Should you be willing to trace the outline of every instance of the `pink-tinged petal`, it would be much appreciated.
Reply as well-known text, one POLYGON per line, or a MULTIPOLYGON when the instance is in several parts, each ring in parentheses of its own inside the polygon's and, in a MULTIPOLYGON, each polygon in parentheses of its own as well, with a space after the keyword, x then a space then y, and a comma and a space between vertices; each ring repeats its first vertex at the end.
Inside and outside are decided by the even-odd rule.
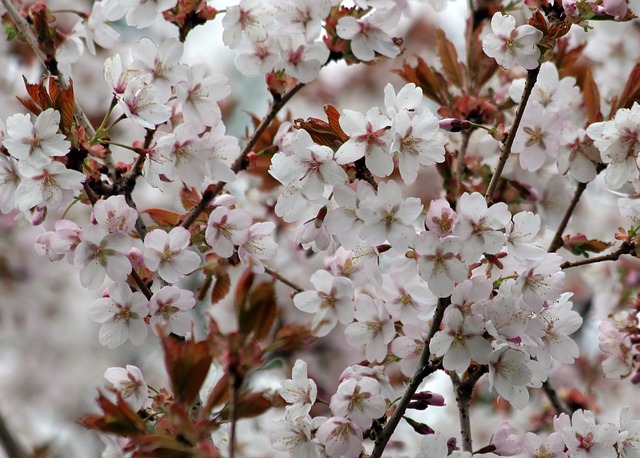
POLYGON ((114 304, 112 299, 108 298, 101 298, 96 300, 89 306, 88 313, 90 319, 99 323, 104 323, 111 319, 118 312, 118 308, 114 304))
POLYGON ((105 273, 104 269, 97 260, 93 260, 83 266, 79 273, 79 277, 81 285, 86 288, 91 289, 95 289, 101 286, 104 281, 105 277, 105 273))
POLYGON ((300 310, 309 313, 314 313, 318 311, 320 306, 320 299, 316 291, 305 291, 295 295, 293 299, 295 307, 300 310))
POLYGON ((122 282, 126 281, 127 277, 131 271, 132 268, 129 259, 124 255, 120 253, 109 257, 106 266, 104 268, 108 276, 115 281, 122 282))
POLYGON ((103 324, 99 332, 99 340, 100 344, 110 349, 116 348, 124 343, 128 337, 128 330, 125 324, 121 321, 114 321, 103 324))
POLYGON ((143 320, 139 319, 129 320, 129 325, 128 336, 132 343, 137 346, 143 343, 147 336, 148 330, 148 326, 143 320))

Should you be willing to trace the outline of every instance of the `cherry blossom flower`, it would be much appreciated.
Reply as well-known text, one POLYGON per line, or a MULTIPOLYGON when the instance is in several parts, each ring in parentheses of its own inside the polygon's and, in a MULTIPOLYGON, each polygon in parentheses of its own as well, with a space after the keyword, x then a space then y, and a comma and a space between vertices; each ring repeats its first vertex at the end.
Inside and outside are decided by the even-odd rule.
POLYGON ((506 240, 505 234, 501 232, 511 220, 511 215, 506 204, 502 202, 497 203, 488 208, 486 201, 480 193, 476 192, 472 194, 464 193, 458 201, 456 223, 452 232, 464 242, 464 249, 461 254, 463 259, 468 262, 475 262, 482 253, 496 254, 500 251, 506 240))
POLYGON ((370 367, 357 364, 348 367, 343 371, 339 378, 339 382, 349 379, 359 380, 366 377, 374 379, 380 386, 381 394, 388 400, 395 399, 396 395, 395 391, 388 377, 385 372, 385 366, 376 366, 370 367))
POLYGON ((523 118, 514 141, 512 149, 514 153, 518 153, 520 166, 525 170, 532 172, 539 170, 544 164, 547 157, 555 158, 558 157, 560 146, 559 142, 561 135, 562 122, 555 112, 545 111, 541 105, 534 101, 532 101, 526 106, 523 118))
POLYGON ((159 103, 156 97, 155 90, 149 83, 140 78, 136 78, 129 81, 123 94, 118 99, 118 105, 127 117, 137 124, 148 129, 155 129, 157 125, 164 123, 171 117, 171 109, 169 106, 159 103))
POLYGON ((113 384, 113 388, 121 394, 123 399, 127 402, 134 411, 140 410, 146 403, 148 399, 148 388, 141 371, 138 367, 131 365, 126 365, 126 367, 111 367, 106 370, 103 377, 108 381, 113 384))
POLYGON ((269 173, 284 185, 293 184, 298 187, 303 195, 310 200, 315 200, 321 197, 324 191, 325 185, 338 185, 347 182, 347 173, 333 160, 334 152, 330 147, 316 145, 307 131, 300 129, 293 137, 289 145, 291 151, 289 155, 282 152, 277 153, 272 157, 269 173))
POLYGON ((439 129, 438 120, 429 111, 425 110, 411 117, 405 110, 400 112, 393 118, 392 131, 393 141, 391 145, 391 152, 399 157, 399 170, 402 178, 406 184, 413 184, 416 180, 420 165, 428 166, 444 162, 444 146, 433 138, 439 129))
POLYGON ((424 347, 424 343, 427 336, 427 331, 421 326, 411 323, 403 325, 403 331, 405 335, 397 337, 391 344, 391 352, 400 358, 400 369, 403 374, 408 377, 412 376, 424 347))
POLYGON ((490 390, 495 390, 501 397, 510 402, 513 407, 517 409, 521 409, 525 407, 529 400, 529 394, 526 385, 529 384, 532 378, 532 370, 526 365, 530 357, 524 352, 513 348, 508 345, 502 345, 491 352, 488 359, 489 365, 489 376, 490 390))
POLYGON ((359 19, 352 16, 344 16, 339 19, 336 26, 336 32, 339 37, 345 40, 350 40, 351 51, 355 57, 362 61, 370 61, 375 58, 376 53, 391 58, 395 57, 399 54, 399 50, 387 32, 396 25, 400 17, 400 10, 396 8, 388 10, 377 10, 359 19))
POLYGON ((621 332, 613 326, 609 320, 605 320, 600 323, 599 330, 599 349, 608 356, 605 359, 602 363, 602 368, 606 378, 614 379, 616 378, 621 379, 630 375, 634 366, 634 357, 630 340, 627 334, 621 332))
POLYGON ((512 222, 508 224, 506 229, 507 241, 507 251, 518 259, 524 261, 528 259, 538 259, 545 256, 545 249, 534 241, 540 229, 541 223, 540 216, 529 212, 520 212, 513 216, 512 222))
POLYGON ((111 89, 114 95, 119 98, 123 97, 127 88, 133 80, 138 79, 142 81, 148 82, 151 80, 150 75, 137 68, 124 68, 120 54, 116 54, 113 56, 106 59, 103 68, 103 72, 104 78, 107 84, 111 89))
POLYGON ((135 0, 126 13, 126 21, 127 25, 134 26, 140 29, 150 26, 158 16, 158 13, 176 6, 177 0, 135 0))
POLYGON ((380 393, 380 384, 375 380, 368 377, 364 377, 359 380, 349 379, 343 381, 338 387, 337 392, 331 397, 330 407, 333 414, 339 416, 349 419, 356 425, 362 428, 366 428, 370 426, 373 419, 379 418, 383 416, 386 410, 386 404, 384 399, 380 393))
POLYGON ((430 203, 424 223, 426 229, 433 232, 440 237, 445 237, 453 235, 453 228, 457 215, 455 211, 451 209, 449 202, 444 199, 436 199, 430 203))
POLYGON ((362 448, 362 429, 348 419, 341 417, 332 417, 320 426, 316 433, 316 438, 325 448, 325 452, 329 457, 356 458, 360 455, 362 448))
POLYGON ((353 298, 354 294, 354 287, 350 280, 343 277, 333 277, 328 271, 318 270, 311 276, 310 280, 316 291, 306 291, 296 294, 293 299, 295 305, 299 310, 309 313, 315 313, 311 329, 312 333, 320 338, 326 335, 336 326, 338 321, 344 324, 349 324, 353 320, 354 312, 353 298))
POLYGON ((295 78, 301 83, 307 84, 314 80, 318 77, 321 68, 327 61, 330 52, 326 45, 322 42, 306 43, 303 35, 280 35, 280 53, 281 63, 276 66, 276 70, 282 68, 289 75, 295 78))
POLYGON ((561 147, 557 162, 558 171, 565 176, 568 173, 579 182, 586 183, 593 181, 596 177, 597 173, 596 166, 600 161, 600 155, 592 140, 588 138, 585 131, 581 129, 576 131, 572 129, 567 128, 563 130, 560 142, 561 147))
POLYGON ((605 183, 613 189, 618 189, 630 180, 637 188, 640 175, 636 159, 640 150, 640 105, 635 101, 633 105, 629 110, 624 108, 617 111, 614 119, 609 121, 594 123, 587 128, 587 135, 594 140, 594 144, 599 151, 603 162, 608 165, 605 171, 605 183))
POLYGON ((99 342, 110 349, 118 347, 129 339, 134 345, 141 345, 146 338, 148 330, 144 318, 148 315, 147 300, 141 292, 132 292, 129 286, 125 283, 116 283, 109 287, 107 296, 96 300, 89 306, 89 315, 92 320, 102 324, 99 334, 99 342))
POLYGON ((275 241, 270 235, 276 227, 273 222, 260 222, 250 226, 249 231, 248 240, 238 246, 238 256, 244 265, 250 265, 255 273, 264 273, 264 269, 263 260, 272 259, 275 257, 278 247, 275 241))
POLYGON ((331 6, 329 0, 282 0, 276 5, 278 12, 275 18, 282 24, 279 31, 284 34, 301 34, 307 42, 311 43, 316 40, 322 30, 322 22, 329 14, 331 6))
POLYGON ((578 346, 569 336, 578 330, 582 324, 583 320, 579 313, 572 310, 572 303, 568 300, 573 293, 563 293, 559 300, 551 306, 542 309, 540 316, 542 320, 546 325, 545 330, 545 334, 542 340, 544 347, 539 350, 536 355, 537 359, 541 364, 551 366, 551 357, 565 364, 573 364, 575 359, 579 356, 580 351, 578 346))
POLYGON ((4 154, 0 154, 0 213, 7 214, 16 209, 15 192, 20 182, 20 176, 17 168, 17 164, 16 160, 4 154))
POLYGON ((543 439, 535 433, 528 432, 523 435, 521 442, 522 446, 522 451, 526 456, 528 458, 565 458, 566 454, 564 453, 565 445, 562 436, 559 432, 554 432, 548 435, 546 439, 543 439))
POLYGON ((99 200, 93 207, 92 214, 92 223, 107 227, 109 233, 121 232, 128 233, 134 230, 138 216, 138 212, 133 208, 129 206, 126 202, 125 196, 118 195, 99 200))
POLYGON ((107 3, 99 1, 93 3, 91 12, 85 21, 78 22, 74 28, 73 33, 77 36, 85 39, 87 48, 91 54, 95 55, 96 51, 95 44, 103 48, 112 48, 119 39, 119 33, 107 23, 107 3))
POLYGON ((430 232, 424 231, 416 236, 413 243, 415 251, 419 255, 418 262, 420 276, 427 281, 430 290, 437 297, 445 297, 450 295, 453 291, 455 284, 464 281, 468 274, 468 268, 458 256, 462 250, 462 242, 456 237, 447 237, 441 240, 438 236, 430 232))
POLYGON ((51 162, 51 157, 64 156, 69 152, 70 142, 66 140, 64 135, 58 134, 60 119, 60 113, 56 110, 49 108, 38 115, 34 125, 31 121, 29 115, 17 113, 6 119, 6 133, 3 144, 11 156, 22 161, 28 161, 31 166, 37 169, 43 167, 51 162))
POLYGON ((157 271, 159 276, 164 280, 170 283, 175 283, 185 276, 194 271, 200 264, 200 257, 197 253, 188 250, 190 243, 191 234, 188 230, 179 226, 174 228, 168 233, 160 229, 153 230, 146 235, 144 241, 145 248, 144 253, 144 262, 148 269, 153 272, 157 271))
POLYGON ((227 258, 232 256, 234 249, 234 245, 244 245, 249 239, 249 229, 252 223, 252 217, 247 211, 240 209, 231 209, 221 206, 216 208, 209 216, 205 237, 207 243, 215 253, 222 257, 227 258))
POLYGON ((256 76, 269 73, 279 64, 281 47, 279 40, 275 37, 268 37, 263 41, 249 42, 237 49, 238 54, 235 59, 234 63, 236 67, 243 75, 250 76, 256 76))
POLYGON ((307 376, 307 363, 299 359, 296 361, 292 370, 292 379, 288 379, 282 382, 282 387, 278 388, 278 392, 283 399, 287 402, 286 410, 291 418, 296 418, 308 415, 316 400, 317 392, 317 387, 315 382, 307 376))
POLYGON ((82 190, 85 175, 75 170, 69 170, 61 162, 51 162, 41 167, 36 168, 28 162, 19 161, 18 166, 19 172, 22 178, 14 193, 15 205, 19 210, 26 211, 37 206, 44 206, 48 209, 56 209, 62 204, 71 200, 75 191, 82 190))
POLYGON ((222 38, 225 45, 232 49, 236 48, 240 44, 243 34, 251 41, 256 42, 263 42, 267 37, 268 30, 264 13, 264 4, 259 0, 241 0, 238 5, 232 5, 228 7, 222 20, 222 24, 224 29, 222 38))
POLYGON ((507 422, 503 422, 498 427, 498 428, 492 436, 489 443, 495 447, 494 453, 499 456, 512 456, 520 454, 522 449, 520 438, 510 432, 512 426, 507 422))
POLYGON ((336 153, 337 164, 348 164, 364 157, 367 168, 376 176, 384 177, 390 175, 394 169, 393 158, 389 152, 390 134, 388 130, 391 124, 389 118, 383 115, 378 108, 373 107, 367 112, 366 117, 361 113, 350 110, 344 110, 339 120, 341 128, 350 138, 347 142, 340 146, 336 153))
POLYGON ((183 53, 184 45, 174 38, 167 39, 162 43, 160 47, 156 47, 153 41, 147 38, 142 38, 132 46, 132 54, 134 61, 130 64, 130 68, 139 70, 141 72, 150 76, 149 80, 155 89, 158 103, 166 103, 169 99, 171 95, 171 88, 176 86, 179 82, 186 79, 186 67, 179 63, 183 53))
POLYGON ((419 112, 424 97, 422 89, 413 83, 407 83, 396 93, 394 88, 389 82, 384 89, 384 103, 387 116, 392 120, 401 112, 410 113, 419 112))
POLYGON ((356 322, 349 324, 345 329, 345 337, 348 344, 356 348, 364 347, 367 360, 373 362, 383 362, 387 355, 387 345, 392 341, 395 336, 395 330, 394 325, 380 300, 372 298, 365 294, 357 296, 355 303, 355 312, 354 317, 356 322))
POLYGON ((544 258, 533 260, 529 260, 524 264, 525 268, 516 281, 514 293, 516 295, 521 294, 528 309, 534 312, 538 312, 542 307, 545 301, 552 301, 558 299, 562 292, 562 285, 565 274, 561 270, 560 265, 563 261, 562 257, 553 253, 548 253, 544 258))
POLYGON ((73 265, 73 258, 75 249, 81 240, 82 228, 72 221, 66 220, 59 220, 54 223, 54 231, 50 231, 39 235, 36 239, 36 243, 34 247, 36 251, 39 255, 47 255, 51 261, 59 260, 66 256, 69 263, 73 265))
POLYGON ((131 270, 131 265, 126 255, 131 245, 131 240, 128 235, 121 232, 109 233, 107 228, 102 225, 90 225, 83 230, 80 243, 75 250, 74 263, 80 270, 80 281, 83 287, 94 289, 100 287, 106 275, 116 282, 124 282, 131 270))
POLYGON ((365 223, 360 232, 360 237, 372 245, 379 245, 388 240, 394 248, 401 251, 406 250, 416 233, 413 223, 418 217, 422 210, 422 205, 419 199, 414 197, 404 198, 400 187, 394 180, 379 183, 377 195, 369 197, 360 204, 356 215, 365 223))
POLYGON ((270 436, 272 447, 276 450, 286 452, 293 458, 321 458, 320 444, 313 442, 311 432, 314 425, 320 423, 317 417, 310 421, 307 417, 292 417, 287 413, 284 420, 277 420, 270 436))
POLYGON ((202 64, 196 64, 188 67, 186 80, 178 83, 177 88, 177 96, 182 105, 182 109, 186 122, 191 122, 208 126, 213 126, 220 122, 221 118, 220 109, 217 102, 223 99, 229 95, 231 90, 227 83, 227 77, 222 75, 213 75, 205 77, 206 67, 202 64))
POLYGON ((629 420, 629 407, 626 406, 621 409, 619 420, 620 424, 620 431, 617 445, 617 449, 619 452, 619 456, 625 458, 635 458, 640 456, 640 420, 629 420))
POLYGON ((338 207, 330 210, 325 218, 324 223, 328 231, 338 239, 343 247, 350 250, 354 248, 360 241, 359 235, 364 223, 358 215, 358 208, 362 202, 369 198, 375 198, 375 192, 370 184, 363 180, 360 180, 355 191, 350 187, 345 185, 338 185, 333 188, 333 197, 338 207))
MULTIPOLYGON (((572 415, 570 425, 567 414, 563 414, 553 422, 555 426, 556 424, 562 425, 560 431, 562 434, 569 453, 572 458, 585 458, 589 457, 608 458, 614 458, 618 456, 614 446, 617 442, 619 433, 617 429, 614 425, 609 423, 603 424, 597 424, 593 412, 582 410, 577 410, 572 415)), ((555 430, 558 431, 558 425, 555 430)))
POLYGON ((496 59, 497 63, 506 69, 510 69, 516 63, 521 65, 528 70, 538 67, 538 60, 540 56, 540 51, 537 45, 544 35, 541 31, 529 25, 522 25, 516 28, 516 22, 515 17, 498 12, 493 15, 491 22, 492 33, 485 36, 482 43, 483 49, 486 55, 496 59))
POLYGON ((430 343, 429 348, 432 354, 439 357, 443 356, 443 367, 448 370, 452 370, 460 374, 464 373, 469 366, 472 359, 478 364, 486 364, 488 355, 491 351, 491 343, 482 337, 484 330, 483 318, 479 315, 465 316, 456 308, 448 308, 443 319, 444 329, 436 333, 430 343))
POLYGON ((153 294, 149 302, 149 312, 151 315, 150 325, 154 333, 158 334, 158 327, 161 326, 167 334, 172 333, 180 336, 184 336, 192 329, 193 321, 189 312, 195 305, 195 299, 193 292, 172 286, 165 286, 157 292, 153 294))

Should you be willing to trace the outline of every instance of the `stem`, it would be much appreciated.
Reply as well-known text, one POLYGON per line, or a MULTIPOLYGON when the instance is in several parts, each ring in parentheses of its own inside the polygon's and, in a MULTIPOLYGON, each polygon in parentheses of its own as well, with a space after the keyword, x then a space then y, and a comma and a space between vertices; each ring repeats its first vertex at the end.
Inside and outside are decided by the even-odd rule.
MULTIPOLYGON (((275 118, 277 114, 296 93, 305 86, 304 84, 298 83, 279 99, 275 100, 270 110, 256 129, 242 150, 240 155, 232 165, 231 170, 236 173, 243 169, 246 165, 246 161, 247 157, 261 136, 266 130, 275 118)), ((197 219, 207 206, 220 192, 226 183, 219 182, 213 187, 204 192, 200 201, 189 213, 181 225, 188 229, 197 219)))
POLYGON ((0 413, 0 443, 6 452, 8 457, 13 458, 26 458, 31 456, 17 440, 9 429, 3 417, 0 413))
POLYGON ((555 252, 563 245, 562 239, 562 235, 564 232, 582 194, 585 190, 588 183, 579 183, 576 189, 570 205, 566 211, 560 224, 556 232, 548 249, 548 252, 555 252))
POLYGON ((572 409, 569 409, 564 403, 558 396, 555 390, 548 380, 543 383, 543 389, 546 394, 548 399, 554 408, 557 414, 565 413, 569 415, 573 414, 572 409))
POLYGON ((623 242, 623 244, 615 251, 605 255, 580 260, 571 262, 567 261, 561 264, 560 267, 561 269, 565 269, 601 262, 610 261, 614 261, 618 259, 621 255, 628 254, 632 254, 635 248, 634 244, 627 242, 623 242))
POLYGON ((228 454, 229 458, 234 458, 235 454, 235 438, 236 434, 237 414, 236 409, 237 391, 239 386, 238 379, 233 373, 231 379, 231 388, 229 408, 230 410, 230 421, 229 444, 229 452, 228 454))
POLYGON ((450 373, 450 377, 454 386, 456 401, 458 406, 461 434, 463 445, 463 451, 472 452, 473 448, 469 410, 469 407, 474 388, 477 382, 487 371, 487 366, 480 366, 468 370, 465 378, 461 381, 455 372, 450 373))
POLYGON ((305 291, 300 286, 284 277, 277 272, 266 266, 264 266, 265 272, 292 289, 298 293, 305 291))
POLYGON ((462 174, 464 170, 464 161, 466 154, 471 134, 471 130, 469 129, 462 132, 462 143, 458 155, 456 166, 455 176, 457 181, 457 190, 456 197, 462 195, 463 188, 462 179, 462 174))
POLYGON ((430 329, 428 334, 415 371, 410 379, 406 388, 395 410, 385 426, 376 439, 374 448, 369 458, 380 458, 387 444, 401 419, 406 411, 407 407, 418 388, 424 379, 436 370, 436 367, 430 364, 429 360, 431 355, 429 348, 429 344, 434 335, 438 331, 446 309, 450 303, 450 298, 440 298, 438 303, 430 329))
POLYGON ((493 197, 502 174, 505 165, 511 153, 512 146, 530 96, 538 76, 540 67, 528 71, 525 88, 520 105, 517 111, 513 124, 501 151, 498 165, 485 194, 485 198, 488 204, 493 203, 493 197))

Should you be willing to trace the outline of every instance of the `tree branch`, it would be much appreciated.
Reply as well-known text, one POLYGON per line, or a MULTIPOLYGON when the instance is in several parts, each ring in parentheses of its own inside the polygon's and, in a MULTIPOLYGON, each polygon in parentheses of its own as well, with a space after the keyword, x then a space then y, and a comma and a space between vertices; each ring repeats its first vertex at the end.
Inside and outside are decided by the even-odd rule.
POLYGON ((450 298, 440 298, 438 303, 429 332, 427 336, 415 371, 410 379, 400 400, 397 405, 395 410, 383 429, 377 436, 375 441, 375 445, 370 458, 380 458, 387 444, 405 412, 413 396, 424 379, 437 369, 429 363, 431 355, 429 348, 430 342, 435 334, 439 329, 446 309, 450 304, 450 298))
POLYGON ((579 183, 576 189, 570 205, 566 211, 560 224, 556 232, 548 249, 548 252, 556 252, 563 244, 562 240, 562 236, 575 209, 579 201, 581 196, 585 190, 588 183, 579 183))
POLYGON ((520 105, 516 113, 512 127, 502 148, 498 164, 485 194, 485 198, 488 204, 493 203, 493 197, 500 179, 505 165, 511 153, 512 146, 516 135, 532 90, 535 85, 539 73, 540 67, 528 71, 526 82, 520 105))
POLYGON ((565 269, 601 262, 609 261, 613 261, 617 260, 621 256, 625 254, 632 254, 635 249, 635 244, 627 242, 623 242, 623 244, 615 251, 605 255, 580 260, 571 262, 567 261, 560 265, 561 269, 565 269))
MULTIPOLYGON (((240 155, 232 165, 231 170, 236 173, 245 168, 247 157, 259 139, 275 118, 278 113, 297 92, 304 87, 304 83, 298 83, 280 98, 275 100, 271 108, 245 145, 240 155)), ((186 228, 190 227, 204 210, 221 191, 225 184, 224 182, 219 182, 214 186, 206 190, 199 203, 193 207, 181 225, 186 228)))
POLYGON ((277 280, 294 290, 297 294, 304 291, 304 289, 295 283, 287 279, 277 272, 266 266, 264 266, 265 272, 273 277, 277 280))
POLYGON ((3 447, 6 452, 8 457, 13 458, 27 458, 31 455, 24 448, 17 440, 9 429, 6 423, 2 414, 0 414, 0 443, 3 447))

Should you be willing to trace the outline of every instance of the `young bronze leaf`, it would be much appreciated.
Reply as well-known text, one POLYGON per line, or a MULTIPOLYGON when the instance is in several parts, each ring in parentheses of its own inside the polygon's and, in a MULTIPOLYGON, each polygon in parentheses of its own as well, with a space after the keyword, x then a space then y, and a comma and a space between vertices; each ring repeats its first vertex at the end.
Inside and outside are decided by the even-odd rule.
POLYGON ((152 219, 155 223, 161 226, 175 226, 179 224, 180 214, 168 210, 160 209, 148 209, 143 211, 143 213, 147 213, 152 219))
POLYGON ((231 286, 231 280, 229 275, 226 269, 219 268, 215 270, 214 275, 216 280, 213 286, 211 294, 211 300, 212 304, 215 304, 226 297, 230 290, 231 286))
MULTIPOLYGON (((620 96, 616 107, 616 111, 621 108, 630 108, 635 101, 640 101, 640 63, 636 63, 629 76, 626 84, 620 96)), ((615 113, 613 105, 611 115, 615 113)))
POLYGON ((165 367, 167 371, 176 400, 190 406, 194 403, 199 393, 199 391, 206 377, 212 362, 213 356, 210 350, 208 341, 204 341, 196 342, 192 340, 181 341, 166 335, 161 337, 165 358, 165 367))
POLYGON ((600 97, 598 88, 592 76, 590 69, 587 69, 583 83, 582 90, 589 124, 602 121, 603 117, 600 111, 600 97))
POLYGON ((342 141, 345 142, 349 140, 349 137, 345 134, 340 125, 339 120, 341 115, 339 111, 333 106, 329 104, 324 105, 324 110, 328 120, 329 124, 335 133, 337 133, 342 141))
POLYGON ((479 27, 474 32, 470 40, 470 47, 468 63, 469 67, 468 71, 469 75, 470 92, 473 93, 482 88, 487 81, 493 76, 499 67, 495 59, 489 57, 483 52, 480 36, 483 28, 479 27))
POLYGON ((273 283, 261 283, 252 289, 247 299, 238 305, 238 320, 240 333, 245 336, 252 335, 258 340, 266 338, 272 328, 277 316, 277 308, 273 283))
POLYGON ((118 393, 116 404, 111 401, 100 392, 96 400, 103 414, 89 415, 85 416, 75 421, 86 428, 96 430, 103 432, 116 434, 127 437, 131 437, 146 432, 146 427, 143 421, 129 406, 118 393))
POLYGON ((457 87, 461 89, 465 89, 465 83, 466 69, 464 65, 459 62, 457 52, 453 44, 448 39, 444 31, 438 28, 436 31, 436 49, 441 62, 444 72, 450 81, 457 87))
POLYGON ((60 113, 61 117, 62 130, 67 133, 72 127, 74 120, 74 96, 73 81, 69 79, 69 86, 65 89, 61 89, 56 100, 56 107, 60 113))
POLYGON ((185 186, 181 189, 180 194, 181 202, 185 210, 189 211, 199 203, 201 199, 201 196, 196 189, 189 188, 185 186))
POLYGON ((441 105, 447 105, 449 102, 449 95, 446 81, 441 74, 434 70, 426 64, 422 58, 417 57, 417 65, 411 65, 405 62, 402 69, 394 71, 408 82, 412 82, 421 88, 425 96, 437 102, 441 105))
POLYGON ((229 391, 229 375, 225 372, 209 394, 201 412, 201 416, 204 417, 210 415, 214 408, 223 404, 228 401, 230 392, 229 391))

